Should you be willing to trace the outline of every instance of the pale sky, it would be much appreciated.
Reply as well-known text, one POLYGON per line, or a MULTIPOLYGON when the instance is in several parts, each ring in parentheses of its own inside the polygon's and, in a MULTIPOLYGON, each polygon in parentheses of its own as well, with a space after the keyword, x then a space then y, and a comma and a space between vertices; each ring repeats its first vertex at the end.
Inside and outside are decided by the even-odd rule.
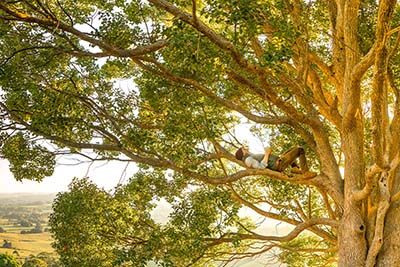
POLYGON ((102 163, 94 164, 89 167, 89 164, 84 164, 76 166, 57 166, 53 175, 44 179, 41 183, 28 180, 26 180, 19 182, 14 179, 12 174, 9 170, 9 164, 7 160, 0 160, 0 193, 44 192, 48 193, 67 191, 69 183, 71 182, 74 177, 82 178, 87 176, 99 186, 107 190, 111 190, 117 185, 119 181, 126 182, 137 169, 134 163, 129 164, 126 170, 125 169, 127 163, 117 162, 102 163))

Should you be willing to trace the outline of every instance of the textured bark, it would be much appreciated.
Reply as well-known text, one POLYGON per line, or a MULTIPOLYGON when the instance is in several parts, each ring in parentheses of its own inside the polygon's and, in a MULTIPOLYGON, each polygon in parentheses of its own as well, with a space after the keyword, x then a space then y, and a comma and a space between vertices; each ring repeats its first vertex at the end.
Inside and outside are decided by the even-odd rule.
POLYGON ((399 222, 400 216, 400 203, 395 203, 397 204, 392 204, 387 214, 385 222, 385 229, 383 239, 383 244, 379 254, 376 261, 376 267, 400 266, 400 257, 399 253, 400 249, 400 226, 399 222))
POLYGON ((367 247, 365 236, 366 227, 362 212, 362 207, 361 203, 355 201, 352 197, 354 192, 359 188, 358 179, 363 172, 363 166, 358 155, 362 152, 354 153, 362 149, 362 141, 355 142, 356 140, 360 140, 360 135, 355 132, 353 134, 349 134, 345 140, 344 145, 344 152, 346 158, 344 180, 345 194, 344 211, 343 216, 341 219, 338 237, 339 257, 339 266, 364 266, 367 247))
POLYGON ((345 160, 344 185, 344 194, 345 198, 344 211, 338 236, 339 252, 339 266, 348 266, 359 267, 364 266, 367 246, 365 238, 366 227, 363 216, 362 204, 353 199, 353 194, 363 186, 362 181, 362 177, 364 177, 363 146, 363 125, 361 112, 361 89, 360 85, 361 75, 357 76, 354 75, 354 70, 360 59, 358 51, 357 26, 358 24, 357 12, 360 1, 339 1, 338 12, 338 18, 343 28, 343 40, 346 45, 343 50, 345 57, 345 61, 343 95, 343 102, 342 143, 345 160))

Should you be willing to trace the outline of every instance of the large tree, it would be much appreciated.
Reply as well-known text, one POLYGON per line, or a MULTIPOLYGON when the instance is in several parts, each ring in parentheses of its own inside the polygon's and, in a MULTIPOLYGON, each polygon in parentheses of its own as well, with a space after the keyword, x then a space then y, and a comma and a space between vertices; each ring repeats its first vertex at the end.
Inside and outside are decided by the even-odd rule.
POLYGON ((400 142, 399 68, 400 16, 396 0, 336 0, 314 1, 288 0, 200 0, 67 1, 47 0, 0 0, 0 16, 1 156, 8 159, 16 179, 41 179, 51 174, 56 163, 55 156, 70 153, 78 154, 90 160, 118 160, 138 163, 141 170, 124 189, 111 196, 86 184, 73 184, 71 194, 59 198, 56 207, 61 207, 53 218, 57 249, 66 262, 77 258, 80 240, 85 236, 91 250, 98 248, 97 241, 105 244, 98 259, 112 254, 102 262, 157 261, 166 265, 200 263, 208 259, 229 260, 258 255, 274 248, 293 253, 281 253, 281 259, 288 262, 295 253, 308 252, 330 261, 337 249, 339 266, 400 266, 400 231, 398 202, 400 198, 399 146, 400 142), (232 155, 238 145, 233 129, 245 120, 251 123, 264 141, 271 139, 273 148, 279 151, 298 144, 304 146, 315 175, 289 175, 268 170, 248 169, 232 155), (244 206, 264 217, 281 221, 294 227, 286 236, 271 236, 258 232, 248 220, 239 216, 240 207, 244 206), (149 216, 152 200, 166 198, 174 208, 169 224, 164 227, 153 222, 149 216), (80 231, 74 214, 86 215, 84 233, 63 234, 62 230, 80 231), (135 81, 130 88, 117 87, 120 78, 135 81), (87 195, 99 200, 99 204, 83 196, 87 195))

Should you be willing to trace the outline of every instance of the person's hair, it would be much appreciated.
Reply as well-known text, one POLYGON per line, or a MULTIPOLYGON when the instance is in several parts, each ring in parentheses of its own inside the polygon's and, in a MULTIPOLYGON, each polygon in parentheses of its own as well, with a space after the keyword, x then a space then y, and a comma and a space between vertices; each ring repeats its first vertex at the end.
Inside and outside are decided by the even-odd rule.
POLYGON ((236 151, 235 156, 238 160, 242 160, 243 158, 244 152, 243 154, 243 150, 244 149, 240 148, 236 151))

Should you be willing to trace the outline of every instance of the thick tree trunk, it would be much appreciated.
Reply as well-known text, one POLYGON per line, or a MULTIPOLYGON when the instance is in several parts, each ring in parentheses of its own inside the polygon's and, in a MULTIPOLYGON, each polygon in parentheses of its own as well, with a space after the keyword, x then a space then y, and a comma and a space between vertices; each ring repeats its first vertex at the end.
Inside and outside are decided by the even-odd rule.
POLYGON ((365 227, 360 212, 359 207, 351 205, 345 205, 345 212, 342 217, 339 232, 338 238, 339 256, 339 262, 338 266, 343 267, 365 267, 366 250, 365 231, 365 227))
POLYGON ((359 178, 363 177, 364 173, 363 169, 364 165, 360 156, 363 152, 362 141, 362 135, 360 135, 361 123, 353 121, 351 128, 349 124, 343 139, 344 154, 346 158, 344 179, 345 191, 344 213, 341 220, 338 237, 339 257, 339 267, 345 267, 349 266, 354 267, 360 267, 365 266, 365 262, 367 247, 365 236, 366 226, 363 218, 362 205, 354 200, 353 197, 354 192, 360 188, 359 178))
POLYGON ((355 69, 360 60, 358 51, 357 26, 358 25, 357 12, 360 1, 339 1, 338 10, 338 20, 342 21, 338 25, 337 29, 342 28, 344 42, 346 46, 343 50, 345 61, 345 67, 343 83, 343 96, 342 109, 343 113, 342 132, 342 146, 345 159, 344 188, 344 198, 345 198, 343 215, 341 219, 338 236, 339 258, 339 267, 364 267, 367 253, 367 243, 365 237, 366 227, 364 217, 363 207, 360 202, 354 200, 353 195, 363 187, 363 182, 365 174, 363 139, 363 123, 361 103, 361 92, 360 83, 361 77, 353 74, 355 69))

